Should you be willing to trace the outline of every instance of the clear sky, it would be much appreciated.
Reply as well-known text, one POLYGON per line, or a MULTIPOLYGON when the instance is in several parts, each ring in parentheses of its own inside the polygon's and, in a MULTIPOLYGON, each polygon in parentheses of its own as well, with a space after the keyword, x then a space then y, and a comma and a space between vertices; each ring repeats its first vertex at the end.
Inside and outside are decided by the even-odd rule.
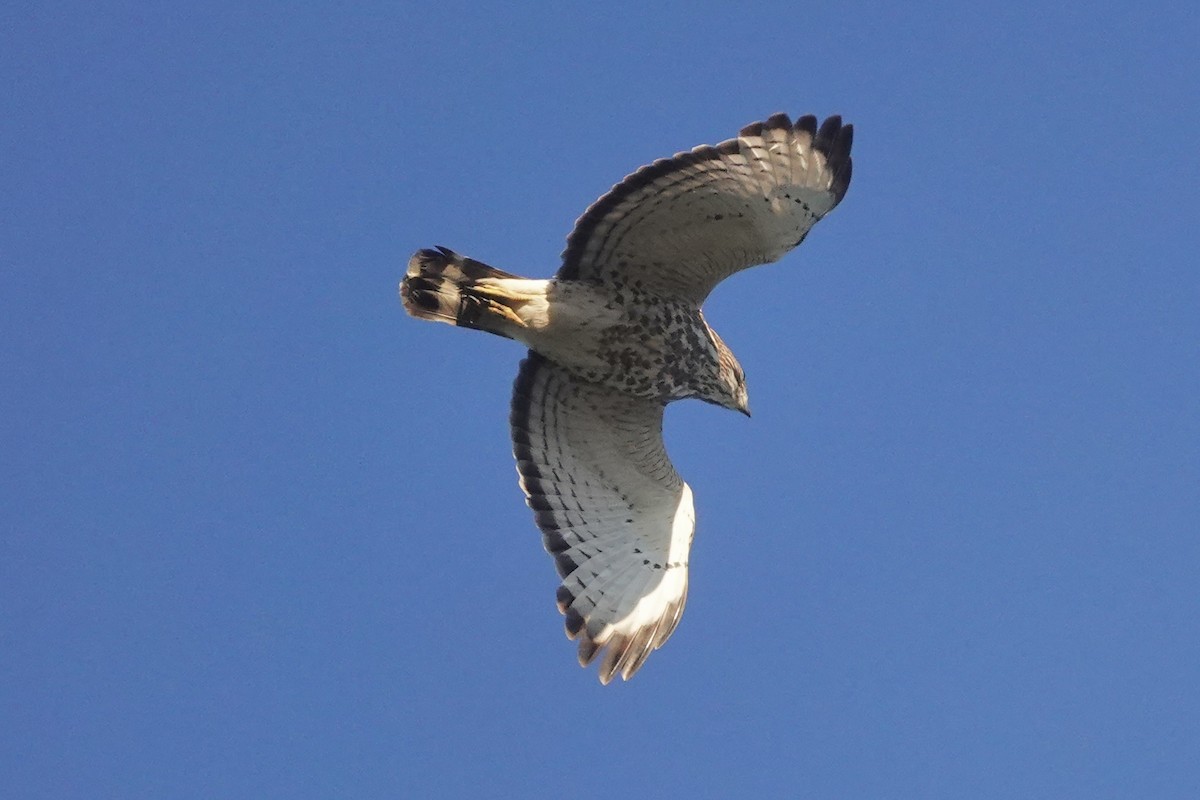
POLYGON ((1200 796, 1200 87, 1200 16, 1193 4, 901 3, 455 3, 16 3, 0 12, 0 723, 0 782, 8 798, 422 797, 1193 798, 1200 796), (781 263, 740 274, 716 291, 705 312, 747 369, 754 419, 691 401, 667 412, 668 447, 698 502, 690 600, 679 630, 631 682, 603 687, 576 663, 553 602, 556 576, 516 485, 507 428, 509 391, 522 350, 512 342, 406 318, 395 291, 411 251, 438 243, 528 276, 550 276, 574 218, 623 175, 658 157, 721 139, 774 112, 840 114, 856 126, 854 179, 844 203, 781 263))

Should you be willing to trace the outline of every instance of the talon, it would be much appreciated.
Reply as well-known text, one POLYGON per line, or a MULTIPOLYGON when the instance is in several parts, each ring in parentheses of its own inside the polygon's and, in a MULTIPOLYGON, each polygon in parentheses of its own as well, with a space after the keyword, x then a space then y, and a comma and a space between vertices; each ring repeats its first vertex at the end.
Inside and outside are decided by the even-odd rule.
POLYGON ((491 307, 493 312, 497 313, 504 318, 522 328, 528 327, 525 321, 508 306, 498 303, 494 303, 491 307))

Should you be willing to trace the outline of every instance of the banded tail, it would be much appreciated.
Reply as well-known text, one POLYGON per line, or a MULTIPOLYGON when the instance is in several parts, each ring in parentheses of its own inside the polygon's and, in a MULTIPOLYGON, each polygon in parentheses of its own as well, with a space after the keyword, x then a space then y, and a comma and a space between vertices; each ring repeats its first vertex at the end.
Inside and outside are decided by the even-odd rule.
POLYGON ((527 280, 495 268, 442 247, 418 250, 410 259, 406 275, 400 285, 400 297, 406 311, 413 317, 443 322, 462 327, 483 330, 514 339, 513 327, 526 328, 529 323, 518 313, 530 302, 544 298, 544 281, 527 280))

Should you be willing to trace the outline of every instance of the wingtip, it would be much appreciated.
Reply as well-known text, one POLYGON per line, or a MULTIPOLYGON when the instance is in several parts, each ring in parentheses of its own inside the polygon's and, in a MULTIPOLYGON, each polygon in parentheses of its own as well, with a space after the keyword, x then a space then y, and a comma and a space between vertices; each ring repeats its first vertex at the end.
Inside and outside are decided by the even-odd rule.
POLYGON ((831 188, 835 197, 835 204, 840 203, 848 189, 852 174, 852 162, 851 153, 854 129, 852 124, 844 124, 841 114, 835 114, 825 119, 815 133, 812 146, 825 157, 827 165, 832 174, 831 188))

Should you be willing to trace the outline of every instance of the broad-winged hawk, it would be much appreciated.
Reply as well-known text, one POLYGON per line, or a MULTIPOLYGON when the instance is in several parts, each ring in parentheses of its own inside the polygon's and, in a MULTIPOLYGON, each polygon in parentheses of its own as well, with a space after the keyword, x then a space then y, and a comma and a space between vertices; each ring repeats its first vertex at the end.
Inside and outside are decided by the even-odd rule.
POLYGON ((576 223, 554 279, 523 279, 443 248, 420 250, 412 257, 399 290, 404 307, 412 316, 490 332, 522 342, 529 350, 516 379, 511 412, 511 431, 520 484, 562 580, 556 595, 569 638, 578 639, 579 662, 585 666, 602 653, 599 678, 607 684, 616 673, 628 680, 675 629, 687 598, 689 554, 695 527, 692 493, 669 461, 661 436, 664 405, 690 396, 749 414, 743 369, 701 314, 701 305, 718 282, 741 269, 777 260, 803 240, 813 225, 840 202, 850 183, 852 128, 835 115, 818 126, 815 117, 777 114, 743 129, 737 138, 659 160, 631 174, 592 205, 576 223))

